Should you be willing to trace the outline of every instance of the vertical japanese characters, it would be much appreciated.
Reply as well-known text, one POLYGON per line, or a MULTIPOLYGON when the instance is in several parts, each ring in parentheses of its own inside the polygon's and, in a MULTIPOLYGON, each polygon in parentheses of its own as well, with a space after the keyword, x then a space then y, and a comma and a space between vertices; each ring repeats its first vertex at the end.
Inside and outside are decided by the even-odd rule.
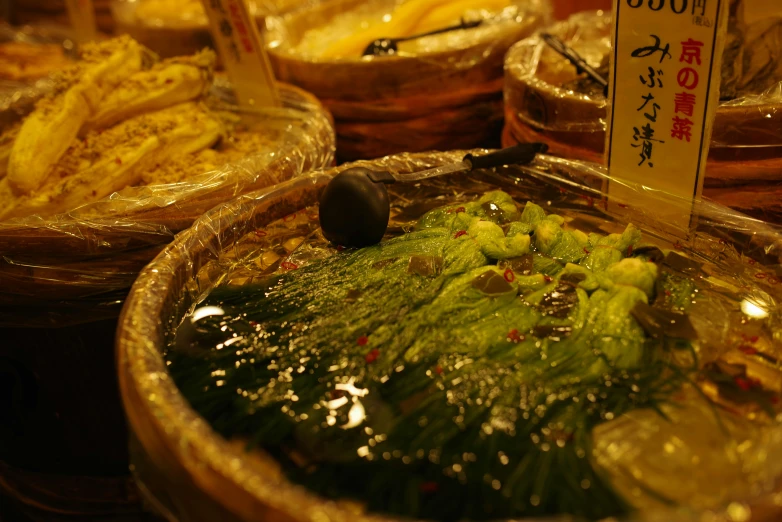
POLYGON ((701 57, 702 42, 690 39, 681 42, 681 51, 679 59, 680 64, 686 64, 681 66, 677 74, 677 84, 682 90, 674 95, 674 115, 672 119, 671 137, 676 139, 690 141, 692 136, 692 127, 694 122, 688 118, 692 117, 697 99, 696 94, 690 92, 697 88, 700 78, 698 70, 702 64, 701 57))
POLYGON ((632 51, 631 56, 635 58, 649 58, 650 63, 659 52, 659 61, 648 66, 646 75, 639 75, 639 80, 647 94, 641 94, 641 104, 635 112, 643 112, 643 123, 640 127, 634 126, 631 147, 639 148, 640 166, 645 164, 650 167, 654 167, 653 158, 653 149, 654 143, 665 144, 664 140, 655 138, 656 128, 652 125, 657 123, 658 113, 662 107, 657 103, 655 94, 660 95, 664 87, 662 79, 664 75, 664 69, 663 64, 665 59, 671 59, 670 44, 661 45, 661 38, 653 34, 649 36, 655 41, 652 45, 638 48, 632 51))

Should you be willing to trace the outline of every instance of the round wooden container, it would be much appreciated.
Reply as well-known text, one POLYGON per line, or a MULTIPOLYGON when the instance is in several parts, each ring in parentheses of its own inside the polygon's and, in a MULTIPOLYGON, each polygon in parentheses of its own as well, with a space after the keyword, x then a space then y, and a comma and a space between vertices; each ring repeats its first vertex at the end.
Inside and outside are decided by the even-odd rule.
MULTIPOLYGON (((117 337, 117 359, 121 394, 132 433, 131 447, 138 486, 168 519, 194 522, 217 520, 228 522, 388 522, 400 520, 382 515, 360 513, 352 504, 325 500, 286 480, 275 460, 263 452, 246 453, 244 443, 224 440, 191 408, 170 377, 162 353, 167 345, 169 328, 178 323, 235 261, 241 238, 318 202, 319 195, 333 175, 357 164, 350 164, 296 179, 267 192, 249 194, 209 212, 146 267, 135 284, 123 310, 117 337)), ((458 161, 464 152, 431 154, 404 154, 373 162, 361 162, 357 165, 400 173, 410 172, 458 161)), ((547 178, 536 178, 533 169, 523 171, 537 191, 549 190, 554 198, 571 198, 589 208, 581 191, 600 184, 599 176, 592 178, 590 166, 559 186, 547 178)), ((748 246, 750 221, 719 207, 706 206, 714 212, 702 221, 714 224, 712 231, 728 232, 725 241, 748 246)), ((759 226, 755 253, 774 254, 763 262, 782 262, 782 235, 759 226)), ((753 522, 778 520, 780 509, 769 498, 752 505, 753 522)), ((557 172, 562 163, 543 158, 540 172, 557 172)), ((696 519, 671 515, 654 521, 680 522, 696 519)), ((710 520, 728 522, 728 515, 713 512, 710 520)), ((506 174, 519 173, 512 166, 506 174)))
MULTIPOLYGON (((503 146, 527 140, 547 142, 552 153, 601 163, 605 140, 606 99, 588 96, 566 89, 562 85, 577 78, 576 69, 548 47, 536 35, 512 47, 506 58, 505 91, 505 129, 503 135, 503 146)), ((767 97, 723 103, 716 112, 705 184, 708 190, 714 188, 712 195, 724 203, 765 219, 782 220, 778 205, 759 207, 724 198, 723 188, 738 185, 776 184, 782 182, 782 100, 767 97)), ((595 66, 610 47, 611 16, 598 11, 576 14, 566 21, 555 24, 548 30, 579 51, 589 53, 595 66)))
POLYGON ((0 430, 0 490, 20 504, 26 513, 46 518, 60 512, 81 520, 139 512, 139 498, 128 476, 127 435, 117 390, 112 346, 120 307, 139 271, 179 233, 210 208, 242 193, 263 188, 333 162, 334 134, 329 115, 312 95, 292 86, 279 85, 287 110, 277 110, 268 123, 269 132, 276 132, 280 143, 262 160, 252 160, 175 185, 132 188, 119 195, 63 216, 0 223, 0 368, 0 405, 9 402, 10 430, 0 430))
MULTIPOLYGON (((328 25, 333 18, 364 4, 361 0, 328 0, 318 5, 267 20, 267 41, 271 60, 278 79, 300 86, 316 95, 334 115, 338 138, 338 155, 342 159, 372 158, 403 151, 419 151, 478 146, 488 141, 497 144, 502 118, 501 82, 503 57, 510 46, 533 31, 549 18, 547 1, 531 5, 518 24, 505 24, 489 37, 447 50, 411 56, 398 55, 376 58, 322 59, 297 52, 296 47, 307 30, 328 25)), ((394 5, 391 1, 381 0, 378 5, 394 5)), ((525 0, 518 0, 517 4, 525 9, 525 0)))
MULTIPOLYGON (((169 57, 192 54, 206 47, 213 47, 208 20, 199 1, 185 0, 168 0, 164 3, 169 11, 160 16, 146 16, 138 7, 145 0, 110 0, 111 12, 116 24, 116 33, 129 35, 164 58, 169 57)), ((280 15, 299 8, 316 0, 284 0, 277 2, 271 2, 267 0, 250 0, 249 5, 259 27, 263 29, 265 18, 270 15, 280 15)))

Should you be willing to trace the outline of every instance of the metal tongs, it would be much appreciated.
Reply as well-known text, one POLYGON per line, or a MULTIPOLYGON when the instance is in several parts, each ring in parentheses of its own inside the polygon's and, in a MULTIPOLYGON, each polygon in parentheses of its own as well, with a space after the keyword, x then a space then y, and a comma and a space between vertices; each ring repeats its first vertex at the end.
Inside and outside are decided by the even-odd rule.
POLYGON ((604 91, 604 96, 608 98, 608 81, 604 78, 581 57, 578 53, 555 36, 547 33, 542 33, 540 35, 544 42, 575 66, 577 73, 586 73, 592 79, 602 86, 604 91))
POLYGON ((394 174, 383 171, 373 171, 363 167, 355 167, 344 171, 333 177, 320 196, 319 207, 319 218, 322 232, 327 239, 335 244, 347 247, 362 247, 375 244, 381 241, 387 229, 390 216, 390 202, 386 185, 398 182, 412 182, 443 175, 499 167, 507 165, 522 165, 531 163, 538 154, 545 153, 548 149, 547 145, 540 143, 526 143, 478 156, 468 154, 459 162, 417 172, 402 174, 394 174))
POLYGON ((472 21, 468 22, 463 19, 458 25, 447 27, 429 32, 405 37, 391 38, 381 38, 376 40, 369 44, 362 54, 362 56, 383 56, 396 54, 398 50, 398 43, 417 39, 438 34, 459 30, 474 28, 482 24, 483 20, 472 21))

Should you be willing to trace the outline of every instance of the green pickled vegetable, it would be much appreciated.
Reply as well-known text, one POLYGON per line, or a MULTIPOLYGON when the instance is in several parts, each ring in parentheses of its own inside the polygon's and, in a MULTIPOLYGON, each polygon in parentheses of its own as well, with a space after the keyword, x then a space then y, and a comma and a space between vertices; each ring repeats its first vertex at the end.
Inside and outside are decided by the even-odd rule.
MULTIPOLYGON (((593 519, 624 514, 631 509, 591 459, 591 431, 596 425, 638 408, 657 409, 681 384, 684 372, 673 365, 676 358, 646 332, 631 313, 637 305, 655 302, 659 267, 645 258, 629 258, 641 235, 631 224, 623 234, 600 236, 567 229, 562 217, 549 215, 530 202, 522 210, 504 192, 491 192, 475 202, 432 210, 419 220, 416 230, 366 249, 342 252, 270 278, 262 285, 216 289, 202 305, 220 307, 224 313, 185 323, 167 355, 171 374, 194 408, 225 437, 239 437, 279 458, 289 478, 328 498, 353 498, 375 511, 436 520, 480 520, 565 513, 593 519)), ((666 278, 668 300, 692 288, 666 278)))

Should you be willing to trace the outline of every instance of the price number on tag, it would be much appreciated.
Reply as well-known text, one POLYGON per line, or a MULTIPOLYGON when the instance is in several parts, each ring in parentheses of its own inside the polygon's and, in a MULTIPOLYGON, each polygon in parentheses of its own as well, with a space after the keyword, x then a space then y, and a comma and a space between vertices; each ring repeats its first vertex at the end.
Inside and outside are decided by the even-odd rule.
POLYGON ((692 4, 689 0, 627 0, 627 5, 632 8, 639 8, 645 5, 652 11, 659 11, 663 9, 667 6, 674 14, 682 14, 687 12, 689 6, 691 6, 692 14, 698 11, 702 14, 705 9, 706 0, 692 0, 692 4))

